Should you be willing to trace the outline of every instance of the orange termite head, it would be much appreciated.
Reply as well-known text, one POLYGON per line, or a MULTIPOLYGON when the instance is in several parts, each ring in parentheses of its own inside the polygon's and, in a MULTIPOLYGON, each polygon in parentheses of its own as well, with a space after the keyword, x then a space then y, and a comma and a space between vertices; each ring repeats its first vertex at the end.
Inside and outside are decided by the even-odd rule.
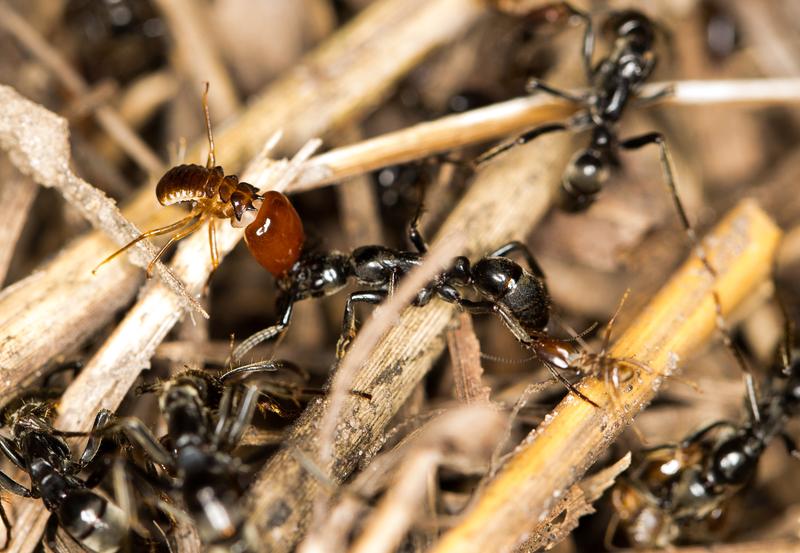
POLYGON ((264 195, 261 205, 254 221, 245 228, 244 238, 248 248, 256 260, 276 278, 283 276, 295 263, 299 259, 305 236, 301 219, 289 200, 284 194, 274 191, 269 191, 264 195))

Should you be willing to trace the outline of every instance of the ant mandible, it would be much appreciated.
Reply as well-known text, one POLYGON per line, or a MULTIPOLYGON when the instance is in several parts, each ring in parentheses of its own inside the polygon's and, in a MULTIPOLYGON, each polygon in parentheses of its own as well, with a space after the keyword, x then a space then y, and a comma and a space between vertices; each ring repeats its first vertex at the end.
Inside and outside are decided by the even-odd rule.
MULTIPOLYGON (((612 51, 595 66, 592 61, 595 47, 595 37, 590 15, 564 2, 562 7, 585 22, 582 55, 584 69, 590 88, 585 94, 578 95, 551 86, 536 79, 530 79, 526 87, 527 92, 539 91, 579 105, 583 108, 576 116, 565 122, 546 124, 532 129, 507 142, 490 149, 475 160, 476 166, 485 163, 503 152, 548 133, 571 130, 577 132, 591 129, 591 140, 588 147, 579 151, 571 158, 563 175, 559 193, 559 204, 565 211, 578 212, 588 209, 606 184, 612 167, 619 165, 619 150, 637 150, 648 145, 658 145, 662 168, 669 191, 683 227, 702 262, 712 276, 717 275, 702 249, 677 192, 672 161, 664 136, 658 132, 651 132, 624 139, 619 139, 617 126, 631 99, 636 96, 653 71, 657 60, 654 48, 656 24, 636 9, 616 12, 609 21, 616 37, 612 51)), ((650 96, 637 98, 640 103, 649 102, 669 94, 671 89, 665 88, 650 96)))
POLYGON ((216 165, 215 149, 207 99, 209 87, 207 82, 202 98, 209 150, 205 167, 195 164, 182 164, 169 169, 156 184, 156 196, 160 204, 166 206, 189 201, 192 207, 188 215, 174 223, 145 232, 107 257, 94 269, 93 273, 138 242, 147 238, 172 233, 171 237, 147 266, 147 276, 150 277, 156 262, 171 245, 197 231, 204 223, 208 222, 208 239, 213 270, 219 266, 219 255, 216 240, 216 219, 230 219, 232 226, 239 228, 245 227, 246 242, 252 254, 263 264, 267 264, 278 272, 286 270, 293 265, 299 256, 304 237, 302 223, 288 198, 280 192, 270 191, 263 195, 259 194, 258 189, 234 175, 225 175, 223 167, 216 165), (247 236, 259 236, 258 246, 253 247, 247 236))

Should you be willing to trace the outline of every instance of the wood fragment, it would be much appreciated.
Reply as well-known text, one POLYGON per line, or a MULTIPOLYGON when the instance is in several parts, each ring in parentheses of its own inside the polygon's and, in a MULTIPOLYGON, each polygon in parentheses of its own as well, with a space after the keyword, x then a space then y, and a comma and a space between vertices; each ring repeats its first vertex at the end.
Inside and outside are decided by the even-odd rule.
MULTIPOLYGON (((509 100, 459 114, 451 115, 331 150, 313 158, 291 190, 296 192, 314 189, 368 171, 499 138, 543 123, 564 119, 575 112, 579 106, 540 94, 509 100)), ((675 92, 647 105, 685 106, 726 105, 797 104, 800 100, 800 78, 778 79, 684 81, 653 83, 642 88, 641 95, 646 96, 672 86, 675 92)), ((576 89, 572 93, 579 94, 584 90, 576 89)))
POLYGON ((15 170, 7 159, 4 157, 0 159, 0 210, 0 219, 3 223, 0 227, 0 288, 5 281, 10 263, 21 232, 28 216, 28 212, 35 198, 38 188, 35 183, 15 170))
POLYGON ((556 508, 550 511, 546 520, 537 526, 537 532, 524 542, 517 550, 521 552, 529 552, 550 549, 568 537, 571 532, 577 527, 581 517, 594 513, 595 509, 592 504, 600 498, 604 492, 614 484, 618 476, 630 466, 632 453, 628 452, 625 456, 613 464, 571 486, 569 490, 556 508))
POLYGON ((466 312, 462 312, 458 318, 458 327, 447 331, 447 342, 452 365, 454 385, 454 393, 457 400, 465 403, 488 402, 490 397, 491 389, 483 384, 481 378, 484 371, 481 362, 481 353, 480 344, 475 333, 472 321, 472 316, 466 312))
POLYGON ((521 446, 485 490, 474 507, 457 526, 444 535, 433 551, 437 553, 453 552, 466 553, 488 550, 508 551, 514 548, 529 531, 531 520, 545 520, 557 497, 574 483, 654 396, 665 379, 677 368, 677 364, 710 337, 715 330, 712 286, 719 292, 725 314, 729 313, 768 277, 781 232, 753 201, 744 200, 728 214, 705 241, 705 246, 719 275, 716 283, 711 280, 696 257, 692 256, 662 289, 611 349, 610 355, 617 358, 634 358, 648 366, 653 373, 640 372, 630 391, 622 391, 619 411, 614 409, 603 381, 596 378, 585 378, 578 389, 601 405, 599 409, 573 396, 567 396, 521 446))

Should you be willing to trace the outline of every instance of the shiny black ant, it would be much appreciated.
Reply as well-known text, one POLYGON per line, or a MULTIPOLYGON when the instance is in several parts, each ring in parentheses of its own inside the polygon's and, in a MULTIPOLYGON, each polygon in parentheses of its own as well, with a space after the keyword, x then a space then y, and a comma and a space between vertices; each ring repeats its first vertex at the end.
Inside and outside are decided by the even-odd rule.
MULTIPOLYGON (((52 550, 56 550, 56 532, 59 526, 77 543, 93 551, 118 551, 130 536, 128 518, 120 507, 90 489, 100 482, 101 471, 91 471, 101 445, 100 438, 91 438, 79 459, 74 461, 69 447, 62 436, 70 433, 60 433, 52 427, 56 414, 54 403, 59 395, 42 390, 15 398, 4 406, 0 415, 3 425, 10 429, 11 437, 0 436, 0 451, 14 465, 30 477, 30 489, 0 471, 0 489, 25 498, 40 498, 51 513, 45 530, 45 542, 52 550), (84 479, 78 475, 88 469, 91 473, 84 479)), ((94 430, 106 426, 110 416, 109 411, 100 411, 94 420, 94 430)), ((0 503, 0 517, 6 529, 7 545, 11 535, 11 525, 0 503)))
MULTIPOLYGON (((551 86, 536 79, 530 79, 526 88, 528 92, 542 92, 580 105, 583 109, 567 122, 546 124, 528 131, 509 142, 501 144, 478 157, 474 163, 479 165, 516 146, 527 143, 544 134, 560 131, 592 131, 589 147, 577 152, 571 159, 564 173, 559 191, 559 204, 565 211, 576 212, 587 210, 596 199, 608 180, 612 168, 619 165, 618 150, 636 150, 654 144, 659 148, 660 160, 668 188, 683 227, 710 275, 717 276, 699 242, 677 192, 672 161, 664 136, 658 132, 651 132, 624 139, 619 138, 617 126, 632 98, 643 104, 670 94, 670 89, 666 88, 648 97, 636 96, 652 73, 657 61, 654 46, 656 35, 656 24, 644 14, 633 9, 614 13, 608 22, 616 37, 610 53, 595 65, 592 60, 595 48, 595 36, 590 15, 563 2, 563 8, 584 21, 586 26, 582 46, 583 65, 590 89, 584 94, 578 95, 551 86)), ((722 310, 717 299, 717 311, 722 310)))
MULTIPOLYGON (((114 417, 94 431, 94 435, 107 436, 121 433, 145 454, 149 461, 164 468, 166 474, 153 473, 131 463, 126 466, 134 476, 179 499, 191 523, 195 525, 202 541, 209 546, 226 547, 231 551, 245 551, 253 549, 254 537, 248 531, 243 503, 244 490, 239 482, 244 467, 232 451, 239 443, 257 407, 284 415, 276 406, 275 397, 283 397, 296 401, 298 395, 308 391, 288 383, 284 376, 302 374, 296 366, 286 361, 266 361, 238 367, 219 375, 200 370, 186 370, 165 381, 139 387, 138 392, 158 392, 159 406, 168 428, 164 438, 158 439, 142 421, 133 417, 114 417), (262 407, 262 394, 266 395, 266 402, 262 407)), ((176 517, 187 516, 180 511, 159 503, 159 507, 176 517)), ((121 489, 120 494, 129 495, 129 491, 121 489)))
MULTIPOLYGON (((633 361, 618 360, 608 357, 605 352, 608 336, 602 354, 587 353, 572 340, 558 339, 547 335, 546 328, 549 321, 551 300, 546 285, 545 274, 526 245, 518 241, 510 241, 491 252, 473 264, 464 256, 456 257, 449 269, 441 273, 416 295, 412 305, 424 306, 435 296, 455 304, 473 314, 496 313, 519 342, 533 351, 546 366, 553 376, 579 397, 593 405, 599 405, 581 393, 560 371, 571 371, 581 374, 597 374, 602 371, 607 383, 617 389, 620 382, 620 365, 641 366, 633 361), (526 268, 506 256, 519 252, 528 264, 526 268), (462 296, 462 289, 472 290, 481 299, 473 300, 462 296)), ((428 247, 418 228, 419 211, 409 227, 408 236, 416 251, 398 250, 375 245, 361 247, 348 254, 337 252, 305 252, 291 269, 277 280, 279 292, 277 300, 279 322, 248 337, 232 352, 232 360, 238 360, 259 343, 280 335, 289 327, 294 303, 309 298, 331 295, 343 289, 351 277, 370 289, 352 292, 346 302, 340 338, 337 345, 337 357, 341 358, 355 335, 355 303, 378 304, 388 296, 402 277, 421 262, 428 247)))
POLYGON ((626 478, 620 480, 611 494, 616 513, 607 535, 607 542, 612 538, 618 524, 634 547, 666 547, 680 540, 701 538, 710 527, 718 526, 731 499, 754 478, 761 455, 774 438, 781 438, 793 455, 798 456, 797 446, 784 430, 787 420, 800 412, 800 360, 787 347, 783 353, 780 371, 774 371, 767 383, 766 398, 759 400, 753 386, 747 385, 746 399, 748 418, 746 422, 717 421, 694 432, 677 444, 662 445, 644 450, 642 458, 626 478))

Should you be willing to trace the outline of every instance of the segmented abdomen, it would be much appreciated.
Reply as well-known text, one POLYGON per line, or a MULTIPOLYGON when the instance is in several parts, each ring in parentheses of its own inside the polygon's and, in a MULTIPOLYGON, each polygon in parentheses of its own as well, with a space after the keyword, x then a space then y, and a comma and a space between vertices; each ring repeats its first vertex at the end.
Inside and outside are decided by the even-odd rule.
POLYGON ((156 195, 159 202, 163 205, 170 205, 180 202, 200 199, 213 196, 224 176, 221 166, 210 169, 194 164, 184 164, 169 169, 158 182, 156 188, 156 195))

